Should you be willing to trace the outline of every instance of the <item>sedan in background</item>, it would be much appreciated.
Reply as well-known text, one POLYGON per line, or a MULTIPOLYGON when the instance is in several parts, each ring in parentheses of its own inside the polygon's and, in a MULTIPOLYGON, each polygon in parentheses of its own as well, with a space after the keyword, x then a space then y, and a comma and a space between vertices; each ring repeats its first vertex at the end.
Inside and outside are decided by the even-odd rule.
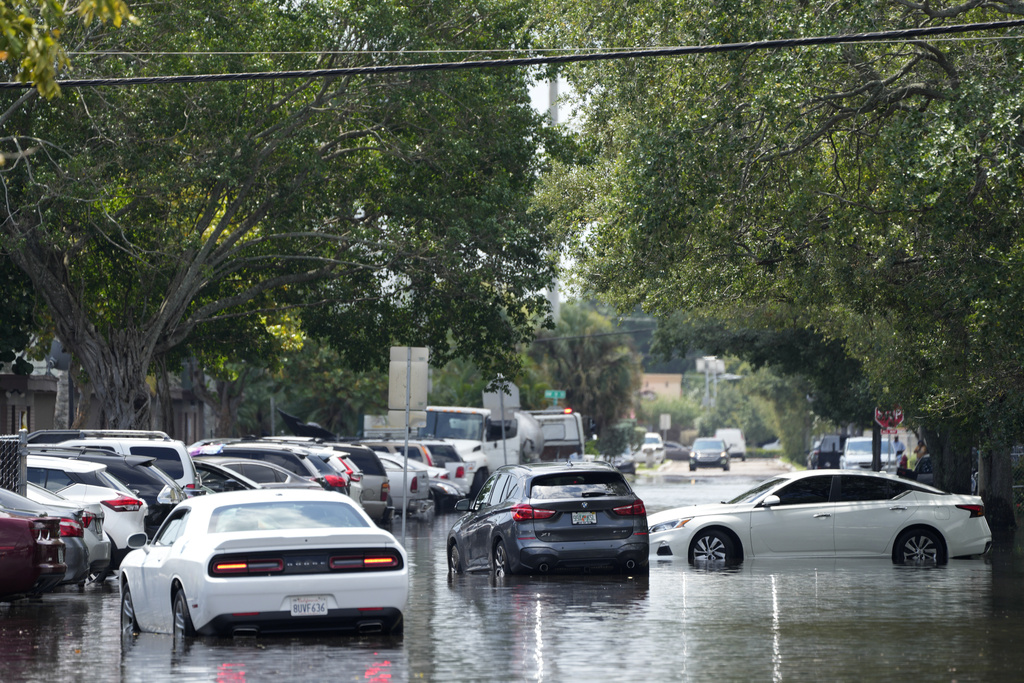
POLYGON ((54 517, 37 518, 20 516, 0 511, 0 600, 6 601, 29 595, 37 595, 51 590, 63 580, 67 569, 64 559, 64 544, 60 537, 60 520, 54 517))
MULTIPOLYGON (((5 489, 0 489, 0 509, 11 515, 24 518, 51 517, 59 521, 59 538, 64 542, 63 561, 66 566, 66 570, 58 585, 83 585, 90 576, 90 561, 89 550, 84 535, 84 523, 87 517, 81 505, 64 500, 55 504, 39 502, 33 498, 25 497, 5 489)), ((29 496, 35 496, 29 483, 29 496)))
POLYGON ((620 472, 605 463, 574 464, 570 462, 502 466, 488 479, 474 500, 463 499, 455 508, 465 513, 452 527, 448 534, 447 551, 449 570, 454 573, 490 569, 497 577, 516 573, 547 572, 563 569, 608 568, 627 573, 646 573, 649 565, 648 525, 644 503, 635 494, 620 472))
POLYGON ((132 539, 133 550, 122 563, 120 578, 122 631, 172 633, 176 636, 209 635, 257 635, 299 632, 347 632, 361 634, 401 634, 409 586, 406 552, 390 533, 377 527, 359 506, 347 497, 324 491, 279 489, 229 492, 193 498, 176 507, 150 544, 141 535, 132 539))
POLYGON ((981 497, 952 494, 924 485, 882 473, 811 470, 784 474, 765 481, 726 503, 675 508, 650 515, 650 547, 657 559, 684 558, 694 565, 737 564, 748 558, 776 557, 793 558, 890 558, 896 564, 943 564, 950 558, 983 554, 989 550, 992 538, 981 497))
MULTIPOLYGON (((100 504, 80 503, 74 502, 34 484, 27 483, 27 496, 30 500, 57 510, 66 509, 82 527, 82 538, 87 550, 88 566, 88 575, 90 580, 101 580, 107 576, 110 563, 110 552, 111 544, 103 529, 104 513, 100 504)), ((72 530, 62 525, 62 537, 72 530)))
POLYGON ((728 471, 730 467, 730 455, 728 447, 722 439, 714 438, 698 438, 694 442, 690 452, 689 467, 690 471, 694 471, 700 467, 721 467, 723 471, 728 471))
POLYGON ((210 456, 194 457, 194 463, 201 476, 203 485, 217 492, 258 488, 272 489, 283 488, 300 488, 316 490, 323 490, 322 486, 315 481, 298 475, 270 462, 241 458, 210 456))

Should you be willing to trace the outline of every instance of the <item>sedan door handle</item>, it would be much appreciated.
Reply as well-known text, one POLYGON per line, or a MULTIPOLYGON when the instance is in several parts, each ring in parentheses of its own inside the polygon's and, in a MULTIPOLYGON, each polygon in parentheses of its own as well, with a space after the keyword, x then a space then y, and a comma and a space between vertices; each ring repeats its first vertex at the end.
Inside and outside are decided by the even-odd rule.
POLYGON ((906 511, 908 507, 899 505, 896 505, 889 508, 892 511, 906 511))
POLYGON ((816 513, 815 515, 814 513, 814 518, 829 518, 832 516, 831 513, 816 513))

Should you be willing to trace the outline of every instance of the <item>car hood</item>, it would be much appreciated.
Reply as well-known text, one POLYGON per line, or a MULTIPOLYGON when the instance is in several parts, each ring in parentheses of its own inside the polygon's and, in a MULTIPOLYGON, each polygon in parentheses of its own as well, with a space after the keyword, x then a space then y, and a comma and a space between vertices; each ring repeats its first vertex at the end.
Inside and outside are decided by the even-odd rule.
POLYGON ((658 523, 674 519, 723 514, 734 514, 751 509, 752 505, 744 504, 714 503, 716 504, 704 504, 678 507, 654 513, 648 515, 648 525, 652 526, 658 523))

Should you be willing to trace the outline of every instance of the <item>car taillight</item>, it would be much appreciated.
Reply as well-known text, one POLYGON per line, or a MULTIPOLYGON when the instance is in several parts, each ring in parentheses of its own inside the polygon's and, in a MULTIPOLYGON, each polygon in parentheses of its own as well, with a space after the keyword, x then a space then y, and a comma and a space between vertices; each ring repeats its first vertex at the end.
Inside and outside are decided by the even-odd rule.
POLYGON ((449 479, 449 475, 447 471, 443 473, 437 478, 444 479, 449 479))
POLYGON ((328 475, 324 475, 324 480, 329 486, 339 488, 343 488, 347 486, 347 483, 343 477, 336 475, 326 474, 328 475))
POLYGON ((414 492, 418 491, 418 477, 414 476, 412 479, 410 487, 410 492, 414 492))
POLYGON ((465 476, 465 468, 461 466, 459 466, 456 471, 456 478, 464 478, 465 476))
POLYGON ((60 523, 60 536, 65 537, 84 537, 83 526, 75 520, 68 518, 61 518, 60 523))
POLYGON ((187 489, 192 490, 196 488, 196 485, 193 483, 188 483, 183 486, 184 489, 187 489))
POLYGON ((381 484, 381 489, 380 501, 386 502, 389 496, 390 486, 389 482, 386 481, 381 484))
POLYGON ((638 499, 632 504, 615 508, 613 510, 616 514, 624 516, 637 515, 645 515, 646 513, 644 503, 638 499))
POLYGON ((260 574, 278 573, 284 570, 284 561, 278 558, 260 559, 243 559, 235 559, 215 561, 210 568, 212 574, 217 575, 260 574))
POLYGON ((391 569, 398 568, 402 565, 399 556, 391 551, 368 551, 362 554, 331 556, 329 562, 329 568, 336 571, 341 570, 353 571, 358 570, 391 569))
POLYGON ((528 504, 516 504, 511 510, 514 521, 525 521, 539 519, 546 519, 555 515, 557 511, 540 508, 536 508, 528 504))
POLYGON ((88 529, 95 519, 97 519, 97 516, 90 512, 83 512, 82 519, 82 526, 88 529))
POLYGON ((123 496, 115 499, 100 501, 103 505, 117 512, 122 512, 137 511, 141 509, 143 502, 137 499, 127 496, 123 496))
POLYGON ((983 517, 984 515, 984 505, 976 504, 964 504, 960 505, 956 505, 957 508, 965 510, 970 513, 970 518, 983 517))
POLYGON ((358 482, 361 481, 362 475, 358 473, 354 472, 350 473, 350 480, 354 482, 358 482))

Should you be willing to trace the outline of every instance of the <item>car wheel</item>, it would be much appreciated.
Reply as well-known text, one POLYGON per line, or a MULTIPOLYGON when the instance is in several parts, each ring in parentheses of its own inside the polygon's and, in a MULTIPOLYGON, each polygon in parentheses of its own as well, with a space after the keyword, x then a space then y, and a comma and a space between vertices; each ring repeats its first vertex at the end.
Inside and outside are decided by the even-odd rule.
POLYGON ((462 565, 460 552, 456 543, 452 543, 449 548, 448 557, 449 567, 449 571, 455 574, 459 574, 463 573, 463 569, 462 565))
POLYGON ((696 467, 691 465, 689 468, 690 471, 695 471, 696 469, 696 467))
POLYGON ((899 564, 942 564, 946 562, 945 549, 941 537, 936 533, 927 529, 912 529, 901 534, 896 543, 893 561, 899 564))
POLYGON ((132 596, 128 584, 125 582, 121 595, 121 613, 120 620, 122 633, 136 633, 139 631, 136 618, 132 596))
POLYGON ((492 569, 496 577, 504 577, 512 574, 507 551, 504 542, 500 540, 495 544, 492 554, 492 569))
POLYGON ((730 465, 728 464, 726 464, 722 466, 723 471, 729 471, 730 469, 730 465))
POLYGON ((709 564, 720 563, 729 564, 737 562, 739 559, 732 539, 722 531, 711 529, 698 532, 690 546, 689 559, 691 564, 709 564))
POLYGON ((197 635, 192 622, 185 595, 182 589, 178 588, 174 595, 172 611, 173 611, 173 633, 175 637, 191 637, 197 635))

